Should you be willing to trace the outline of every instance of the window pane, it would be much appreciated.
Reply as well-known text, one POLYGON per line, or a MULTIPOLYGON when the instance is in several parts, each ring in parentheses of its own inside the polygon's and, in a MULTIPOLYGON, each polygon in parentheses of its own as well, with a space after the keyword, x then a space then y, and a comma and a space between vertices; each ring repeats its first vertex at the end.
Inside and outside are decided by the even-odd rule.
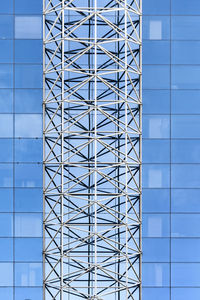
POLYGON ((143 202, 142 200, 143 208, 143 212, 169 212, 170 206, 170 190, 168 189, 143 189, 143 202))
POLYGON ((143 168, 143 187, 146 188, 168 188, 170 185, 170 172, 169 165, 160 165, 162 164, 154 165, 145 165, 144 163, 143 168))
POLYGON ((171 206, 172 212, 199 212, 200 214, 200 200, 199 202, 200 196, 200 190, 198 189, 172 189, 171 194, 171 206), (188 204, 189 202, 189 206, 188 204))
MULTIPOLYGON (((173 17, 172 18, 172 39, 177 40, 199 40, 200 32, 200 16, 175 16, 173 17)), ((190 1, 188 4, 191 5, 190 1)))
POLYGON ((0 299, 6 299, 13 300, 13 289, 11 288, 2 288, 1 286, 0 291, 0 299))
POLYGON ((143 253, 143 262, 169 262, 170 258, 170 240, 165 238, 143 238, 143 243, 142 241, 143 247, 142 245, 143 253))
POLYGON ((200 114, 200 100, 199 102, 200 96, 200 91, 196 90, 195 91, 191 90, 175 90, 173 91, 172 92, 172 104, 171 102, 172 108, 172 113, 177 114, 200 114), (190 105, 188 105, 188 98, 189 100, 190 105))
POLYGON ((33 65, 27 64, 29 65, 23 64, 25 65, 19 64, 21 65, 16 64, 15 69, 15 87, 18 88, 42 88, 42 74, 43 74, 41 65, 33 65))
POLYGON ((15 241, 15 260, 18 261, 38 261, 36 262, 42 261, 42 239, 40 238, 16 238, 15 241))
POLYGON ((174 163, 171 168, 171 174, 172 188, 199 188, 200 186, 200 175, 199 177, 200 171, 200 165, 190 164, 185 164, 179 165, 180 164, 175 165, 174 163))
POLYGON ((173 263, 171 268, 172 272, 172 277, 171 275, 172 281, 172 286, 200 286, 200 264, 196 263, 173 263))
POLYGON ((42 140, 40 139, 16 139, 15 142, 15 161, 18 162, 42 162, 43 158, 42 157, 43 150, 42 145, 42 140))
POLYGON ((21 299, 30 300, 42 300, 42 288, 15 288, 15 300, 23 300, 21 299))
POLYGON ((143 64, 169 64, 170 62, 170 42, 166 41, 144 41, 143 44, 143 64))
POLYGON ((182 66, 178 66, 174 65, 173 67, 172 65, 172 77, 171 75, 172 81, 172 89, 199 89, 200 85, 200 66, 193 65, 191 66, 186 66, 188 65, 182 66), (186 76, 186 74, 190 74, 190 76, 186 76))
POLYGON ((155 286, 160 287, 169 286, 169 277, 170 279, 169 272, 169 264, 165 263, 144 263, 143 266, 143 270, 142 274, 143 280, 143 286, 155 286))
POLYGON ((169 116, 165 115, 144 115, 143 118, 143 138, 169 138, 170 136, 170 121, 169 116))
POLYGON ((144 140, 143 138, 143 163, 169 163, 170 161, 170 144, 169 140, 144 140))
POLYGON ((18 286, 41 286, 42 284, 42 264, 38 263, 16 263, 15 266, 15 285, 18 286))
POLYGON ((0 113, 9 113, 13 112, 13 91, 10 89, 0 89, 0 113), (6 99, 7 101, 4 100, 6 99))
POLYGON ((13 190, 8 188, 0 188, 0 212, 9 212, 13 211, 13 190))
POLYGON ((16 40, 15 43, 15 62, 18 63, 42 63, 42 41, 40 40, 16 40))
POLYGON ((172 300, 186 300, 190 299, 195 300, 199 300, 200 290, 200 288, 190 288, 186 287, 188 288, 172 288, 172 300))
POLYGON ((165 65, 144 65, 143 68, 143 88, 146 89, 169 89, 170 85, 170 67, 165 65))
POLYGON ((0 50, 1 48, 0 55, 0 63, 12 63, 13 61, 13 41, 7 40, 0 40, 0 50))
POLYGON ((12 162, 13 160, 13 140, 11 139, 0 139, 0 146, 1 144, 0 151, 0 162, 12 162))
POLYGON ((13 234, 13 215, 8 213, 0 213, 0 236, 3 237, 11 237, 13 234))
POLYGON ((42 37, 42 20, 40 16, 16 16, 15 19, 15 38, 18 39, 41 39, 42 37))
POLYGON ((171 247, 172 262, 200 262, 200 239, 194 239, 179 238, 175 239, 172 239, 171 242, 171 247), (195 252, 194 250, 195 248, 195 252))
POLYGON ((21 213, 16 213, 15 220, 15 233, 16 237, 42 237, 42 214, 36 213, 29 214, 27 213, 25 214, 21 213))
POLYGON ((0 238, 0 261, 12 261, 13 259, 13 239, 11 238, 0 238))
POLYGON ((13 185, 13 165, 11 164, 0 164, 0 187, 12 187, 13 185))
POLYGON ((189 0, 191 1, 185 0, 173 0, 172 3, 172 14, 179 15, 197 15, 200 9, 200 4, 199 0, 189 0))
POLYGON ((152 14, 159 15, 159 14, 164 15, 169 15, 170 13, 170 0, 161 1, 159 0, 150 0, 152 1, 147 0, 145 1, 143 1, 143 14, 152 15, 152 14))
MULTIPOLYGON (((13 286, 13 264, 11 263, 0 263, 0 271, 1 269, 0 276, 0 286, 13 286)), ((1 298, 4 299, 6 298, 1 298)), ((8 293, 9 295, 9 292, 8 293)))
POLYGON ((176 115, 172 116, 172 138, 191 138, 189 139, 196 138, 200 138, 200 116, 196 115, 176 115))
POLYGON ((25 0, 15 0, 15 13, 18 14, 42 14, 42 1, 40 0, 29 1, 25 0))
POLYGON ((172 162, 175 163, 200 163, 200 155, 199 157, 200 149, 200 140, 172 140, 172 162))
POLYGON ((149 113, 164 114, 169 114, 170 112, 170 92, 167 90, 143 90, 143 113, 149 113))
POLYGON ((142 294, 143 300, 156 300, 160 299, 165 300, 169 300, 170 298, 170 289, 166 288, 143 288, 142 290, 142 294))
POLYGON ((40 114, 17 114, 15 117, 15 135, 16 137, 29 138, 33 137, 36 138, 42 137, 42 115, 40 114))
POLYGON ((42 165, 40 164, 17 164, 15 167, 15 183, 16 187, 42 187, 42 165))
POLYGON ((0 67, 0 88, 12 88, 13 86, 13 66, 10 64, 1 64, 0 67))
POLYGON ((143 217, 143 237, 168 237, 170 234, 170 226, 169 221, 170 223, 170 218, 168 214, 144 214, 143 217))
POLYGON ((15 189, 15 211, 18 212, 42 212, 43 208, 43 204, 42 189, 33 189, 25 188, 27 189, 21 188, 17 188, 19 189, 15 189))
POLYGON ((13 0, 8 0, 4 1, 1 1, 0 9, 0 13, 7 14, 11 14, 13 11, 13 0))
POLYGON ((157 40, 168 39, 170 38, 170 17, 162 16, 145 16, 143 19, 143 39, 157 40))
POLYGON ((198 214, 176 214, 172 215, 172 236, 175 237, 200 237, 200 225, 199 227, 200 221, 200 215, 198 214))
POLYGON ((15 92, 15 112, 18 113, 42 113, 42 89, 16 89, 15 92))
POLYGON ((13 115, 11 114, 0 114, 0 135, 1 139, 3 137, 13 137, 13 115))
POLYGON ((176 41, 172 42, 172 52, 171 50, 172 56, 172 63, 175 64, 200 64, 200 59, 199 55, 200 49, 200 42, 198 41, 189 41, 191 42, 185 41, 176 41), (190 55, 187 54, 191 53, 190 54, 190 55))
MULTIPOLYGON (((3 15, 1 15, 0 18, 0 39, 12 39, 13 37, 13 16, 3 15)), ((8 1, 3 1, 6 2, 8 1)))

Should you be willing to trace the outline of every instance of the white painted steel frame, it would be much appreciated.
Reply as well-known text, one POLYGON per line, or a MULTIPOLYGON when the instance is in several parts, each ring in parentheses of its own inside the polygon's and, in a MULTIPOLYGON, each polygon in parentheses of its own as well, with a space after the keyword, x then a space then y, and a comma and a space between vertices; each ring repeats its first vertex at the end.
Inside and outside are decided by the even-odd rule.
POLYGON ((44 300, 55 299, 63 300, 88 299, 119 300, 130 299, 141 300, 141 154, 141 122, 142 114, 141 103, 142 93, 141 22, 141 0, 44 0, 44 89, 43 98, 44 132, 43 136, 44 148, 44 251, 43 259, 44 273, 44 291, 43 296, 44 300))

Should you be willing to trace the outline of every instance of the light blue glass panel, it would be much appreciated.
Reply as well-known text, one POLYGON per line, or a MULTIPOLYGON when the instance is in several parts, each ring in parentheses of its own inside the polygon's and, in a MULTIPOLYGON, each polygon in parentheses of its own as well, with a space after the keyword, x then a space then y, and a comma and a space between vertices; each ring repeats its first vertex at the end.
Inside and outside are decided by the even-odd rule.
POLYGON ((0 188, 0 212, 9 212, 13 211, 13 190, 8 188, 0 188))
POLYGON ((142 242, 143 256, 143 262, 169 262, 170 258, 170 240, 166 238, 143 238, 142 242))
POLYGON ((12 113, 13 111, 13 93, 12 89, 0 89, 0 113, 12 113), (6 102, 5 100, 6 98, 6 102))
POLYGON ((170 62, 170 42, 168 41, 147 41, 147 40, 143 42, 143 64, 169 64, 170 62))
POLYGON ((4 287, 6 288, 0 287, 0 299, 6 299, 13 300, 13 290, 12 288, 4 287))
POLYGON ((1 15, 0 18, 0 39, 12 39, 13 37, 13 16, 11 15, 1 15))
POLYGON ((193 164, 173 164, 171 168, 171 182, 172 188, 199 188, 200 186, 200 175, 199 177, 200 171, 200 164, 197 165, 193 164))
POLYGON ((173 16, 172 19, 172 39, 175 40, 200 40, 200 16, 173 16))
POLYGON ((34 188, 35 189, 25 188, 27 189, 22 188, 18 188, 16 189, 15 190, 15 211, 18 212, 42 212, 43 208, 42 193, 42 189, 34 188))
POLYGON ((42 74, 43 74, 41 65, 37 65, 23 64, 25 65, 20 64, 16 64, 15 69, 15 87, 18 88, 42 88, 42 74))
POLYGON ((42 113, 42 89, 16 89, 15 92, 15 112, 18 113, 42 113))
POLYGON ((13 140, 11 139, 0 139, 0 162, 12 162, 13 160, 13 140))
POLYGON ((173 287, 177 286, 181 287, 182 286, 188 286, 186 287, 192 286, 196 286, 196 287, 200 286, 200 264, 198 263, 173 263, 171 266, 171 275, 172 285, 173 287))
POLYGON ((143 167, 143 187, 146 188, 168 188, 170 185, 170 169, 168 164, 154 164, 156 165, 150 164, 144 164, 143 167))
POLYGON ((15 13, 18 14, 42 14, 42 1, 40 0, 29 1, 25 0, 15 0, 15 13))
POLYGON ((42 115, 40 114, 16 114, 15 119, 15 137, 28 138, 37 138, 42 137, 42 115))
POLYGON ((196 138, 200 138, 200 116, 196 115, 173 115, 172 118, 172 138, 190 138, 188 139, 196 138))
MULTIPOLYGON (((0 286, 5 286, 3 287, 9 286, 13 286, 13 264, 11 263, 0 263, 0 271, 1 269, 0 276, 0 286)), ((2 299, 4 299, 3 297, 2 299)), ((9 295, 9 292, 8 293, 9 295)))
POLYGON ((0 10, 0 14, 11 14, 13 11, 13 0, 8 0, 6 1, 1 1, 0 10))
POLYGON ((42 284, 42 264, 40 263, 16 263, 15 266, 15 285, 18 286, 41 286, 42 284))
POLYGON ((161 300, 159 299, 165 300, 169 300, 170 298, 170 289, 168 288, 143 288, 142 291, 142 299, 145 300, 161 300))
POLYGON ((170 17, 166 16, 144 16, 143 21, 143 39, 157 40, 168 39, 170 38, 170 17))
POLYGON ((13 260, 13 239, 11 238, 0 238, 0 261, 6 261, 8 262, 13 260))
POLYGON ((143 90, 143 113, 145 114, 149 113, 150 114, 169 114, 170 112, 170 91, 168 90, 143 90))
POLYGON ((172 44, 172 49, 171 53, 172 57, 172 64, 200 64, 200 59, 199 55, 200 49, 200 42, 198 41, 173 41, 172 44), (192 53, 191 51, 192 48, 192 53))
POLYGON ((169 237, 170 233, 170 218, 168 214, 143 214, 143 237, 169 237))
POLYGON ((190 65, 192 66, 186 65, 172 65, 172 73, 171 77, 172 83, 172 89, 199 89, 200 87, 200 66, 196 65, 190 65), (189 73, 189 77, 188 75, 189 73))
POLYGON ((12 187, 13 185, 13 165, 11 164, 0 164, 0 187, 12 187))
POLYGON ((13 234, 13 215, 9 213, 0 213, 0 237, 11 237, 13 234))
POLYGON ((170 190, 168 189, 143 189, 143 193, 142 191, 143 197, 143 202, 142 200, 143 208, 143 212, 169 212, 170 206, 170 190))
POLYGON ((42 214, 38 213, 16 213, 15 218, 15 236, 18 237, 42 237, 42 214))
POLYGON ((0 40, 0 50, 1 48, 0 55, 0 63, 12 63, 13 61, 13 41, 9 40, 0 40))
POLYGON ((42 261, 42 238, 15 238, 15 259, 16 261, 27 262, 34 262, 34 261, 38 262, 42 261))
POLYGON ((145 1, 143 1, 143 14, 151 15, 155 14, 156 15, 169 15, 170 13, 170 0, 163 1, 157 0, 150 0, 152 1, 147 0, 145 1))
POLYGON ((200 189, 172 189, 171 192, 171 206, 172 212, 196 212, 200 213, 200 200, 199 202, 200 196, 200 189))
POLYGON ((170 67, 167 65, 144 65, 143 68, 143 88, 146 89, 169 89, 170 87, 170 67))
POLYGON ((18 162, 42 162, 43 158, 42 157, 43 150, 42 145, 42 140, 40 139, 16 139, 15 142, 15 161, 18 162))
POLYGON ((189 0, 191 1, 185 0, 172 0, 171 4, 172 6, 172 14, 177 15, 197 15, 200 10, 200 4, 199 0, 189 0))
POLYGON ((39 16, 16 16, 15 19, 15 38, 18 39, 41 39, 42 37, 42 18, 39 16))
POLYGON ((171 258, 172 262, 200 262, 200 239, 198 239, 188 238, 190 239, 182 238, 171 239, 171 258))
POLYGON ((171 96, 172 94, 172 101, 171 105, 172 113, 175 114, 200 114, 200 100, 199 102, 200 96, 200 91, 196 90, 173 90, 171 96), (188 104, 189 102, 189 106, 188 104))
POLYGON ((143 115, 143 138, 158 138, 156 139, 165 138, 169 138, 170 136, 170 120, 169 116, 165 115, 143 115))
POLYGON ((0 67, 0 88, 12 88, 13 86, 13 68, 12 64, 1 64, 0 67))
POLYGON ((148 286, 163 287, 169 286, 169 278, 170 280, 169 271, 169 264, 167 263, 143 263, 142 281, 144 287, 148 286))
POLYGON ((42 300, 42 288, 19 288, 19 287, 15 289, 15 300, 20 300, 24 299, 29 300, 42 300))
POLYGON ((200 288, 191 288, 185 287, 187 288, 172 288, 171 293, 172 291, 172 296, 171 300, 186 300, 190 299, 195 300, 199 300, 200 290, 200 288))
POLYGON ((11 114, 0 114, 0 136, 1 138, 6 137, 13 137, 13 115, 11 114))
POLYGON ((149 139, 147 140, 143 139, 143 150, 142 152, 143 156, 143 160, 142 158, 143 163, 169 163, 170 161, 170 141, 168 140, 161 140, 149 139))
POLYGON ((18 63, 42 63, 42 45, 43 45, 41 40, 16 40, 15 43, 15 62, 18 63))
POLYGON ((200 220, 200 214, 172 214, 172 237, 200 237, 200 228, 199 224, 200 220))
POLYGON ((15 186, 18 187, 32 187, 30 188, 37 187, 42 187, 42 164, 16 164, 15 169, 15 186))
POLYGON ((188 140, 182 139, 184 140, 172 140, 171 148, 172 150, 172 163, 200 163, 200 154, 199 156, 200 150, 200 140, 188 140))

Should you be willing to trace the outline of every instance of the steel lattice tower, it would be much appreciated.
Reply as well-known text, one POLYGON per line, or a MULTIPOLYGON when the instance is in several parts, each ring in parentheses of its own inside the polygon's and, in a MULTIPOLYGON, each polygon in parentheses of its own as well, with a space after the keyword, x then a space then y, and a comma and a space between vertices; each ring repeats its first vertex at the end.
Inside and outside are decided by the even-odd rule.
POLYGON ((74 300, 79 299, 119 300, 132 299, 141 299, 141 0, 44 0, 44 153, 44 299, 74 300))

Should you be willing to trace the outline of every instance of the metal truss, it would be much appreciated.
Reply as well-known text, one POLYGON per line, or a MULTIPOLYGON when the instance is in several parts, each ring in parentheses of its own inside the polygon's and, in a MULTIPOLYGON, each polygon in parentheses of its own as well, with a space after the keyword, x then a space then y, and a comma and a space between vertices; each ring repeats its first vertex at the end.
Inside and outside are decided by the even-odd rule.
POLYGON ((141 299, 141 0, 44 0, 44 179, 44 299, 74 300, 79 299, 117 300, 132 299, 141 299))

